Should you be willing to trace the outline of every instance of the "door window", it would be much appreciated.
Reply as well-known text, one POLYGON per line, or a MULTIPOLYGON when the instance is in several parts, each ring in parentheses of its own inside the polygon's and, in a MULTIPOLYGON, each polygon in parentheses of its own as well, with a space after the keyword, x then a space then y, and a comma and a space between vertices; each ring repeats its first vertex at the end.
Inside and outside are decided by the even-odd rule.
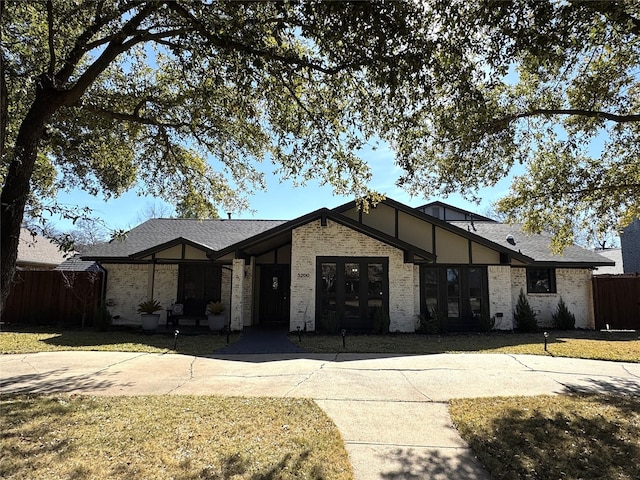
POLYGON ((342 328, 352 331, 366 331, 373 329, 373 321, 377 308, 388 309, 388 260, 375 258, 329 257, 318 257, 317 299, 316 316, 320 330, 337 331, 342 328))

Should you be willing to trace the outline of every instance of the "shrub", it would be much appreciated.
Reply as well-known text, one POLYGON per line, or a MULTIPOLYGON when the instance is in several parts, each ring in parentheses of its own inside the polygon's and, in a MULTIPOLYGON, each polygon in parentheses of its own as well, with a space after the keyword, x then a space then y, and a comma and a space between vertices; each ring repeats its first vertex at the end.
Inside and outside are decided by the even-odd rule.
POLYGON ((152 299, 140 303, 138 306, 138 313, 145 314, 153 314, 157 311, 162 310, 162 305, 156 300, 152 299))
POLYGON ((108 331, 112 323, 113 318, 111 314, 105 305, 101 305, 96 308, 93 319, 93 325, 96 330, 101 332, 108 331))
POLYGON ((514 318, 516 329, 520 332, 530 333, 531 332, 536 332, 538 327, 537 324, 536 314, 531 307, 522 289, 521 288, 519 295, 514 314, 514 318))
POLYGON ((574 314, 570 311, 561 296, 555 313, 552 314, 553 326, 561 330, 573 330, 575 327, 575 318, 574 314))
POLYGON ((225 309, 225 307, 223 303, 219 301, 212 301, 208 303, 206 308, 207 314, 216 315, 220 315, 225 309))

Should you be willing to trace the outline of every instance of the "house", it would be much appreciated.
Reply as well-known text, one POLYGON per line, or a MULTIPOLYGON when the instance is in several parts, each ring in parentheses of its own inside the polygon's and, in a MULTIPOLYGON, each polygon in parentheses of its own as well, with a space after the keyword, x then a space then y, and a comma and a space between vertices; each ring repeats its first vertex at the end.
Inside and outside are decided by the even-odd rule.
POLYGON ((623 265, 623 269, 624 273, 640 273, 640 219, 636 219, 622 230, 620 237, 623 265))
POLYGON ((606 258, 607 258, 616 264, 613 266, 600 266, 594 271, 594 275, 619 275, 624 274, 622 248, 600 248, 595 250, 595 253, 606 258))
POLYGON ((323 208, 290 221, 218 219, 212 220, 152 219, 131 230, 124 239, 102 244, 82 256, 84 260, 97 261, 107 273, 105 298, 112 314, 135 321, 138 302, 151 298, 159 300, 166 309, 174 302, 182 304, 185 315, 202 315, 209 300, 220 300, 226 304, 232 330, 254 325, 277 325, 296 330, 344 329, 350 332, 369 331, 378 312, 389 314, 391 331, 412 332, 419 328, 420 316, 445 316, 449 330, 475 330, 483 310, 496 318, 496 329, 513 329, 513 310, 521 288, 526 294, 542 325, 548 324, 561 296, 576 317, 576 327, 593 328, 592 269, 614 263, 588 250, 571 245, 562 255, 551 254, 549 235, 525 235, 517 226, 504 224, 438 202, 414 208, 387 198, 364 214, 353 201, 333 209, 323 208))
POLYGON ((65 255, 60 249, 58 245, 50 240, 40 235, 35 235, 25 228, 21 228, 18 246, 18 251, 16 265, 17 270, 52 270, 65 260, 65 255))
POLYGON ((609 275, 640 274, 640 219, 636 219, 623 229, 620 234, 620 248, 600 248, 595 250, 596 253, 609 259, 615 262, 615 266, 611 267, 599 267, 593 275, 609 275))

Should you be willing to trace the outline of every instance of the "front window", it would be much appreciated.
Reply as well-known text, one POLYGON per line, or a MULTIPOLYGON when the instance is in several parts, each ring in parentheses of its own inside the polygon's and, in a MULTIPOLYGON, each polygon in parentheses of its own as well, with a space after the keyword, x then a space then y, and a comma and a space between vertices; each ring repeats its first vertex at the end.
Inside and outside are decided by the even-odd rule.
POLYGON ((527 268, 527 293, 556 293, 556 288, 555 269, 549 268, 527 268))

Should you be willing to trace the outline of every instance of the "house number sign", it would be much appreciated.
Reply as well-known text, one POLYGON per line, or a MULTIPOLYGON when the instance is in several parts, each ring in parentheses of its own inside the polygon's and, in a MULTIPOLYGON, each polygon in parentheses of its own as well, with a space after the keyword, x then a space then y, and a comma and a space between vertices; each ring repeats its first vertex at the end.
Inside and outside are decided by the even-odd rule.
POLYGON ((308 273, 299 273, 297 274, 298 278, 309 278, 310 276, 310 274, 308 273))

